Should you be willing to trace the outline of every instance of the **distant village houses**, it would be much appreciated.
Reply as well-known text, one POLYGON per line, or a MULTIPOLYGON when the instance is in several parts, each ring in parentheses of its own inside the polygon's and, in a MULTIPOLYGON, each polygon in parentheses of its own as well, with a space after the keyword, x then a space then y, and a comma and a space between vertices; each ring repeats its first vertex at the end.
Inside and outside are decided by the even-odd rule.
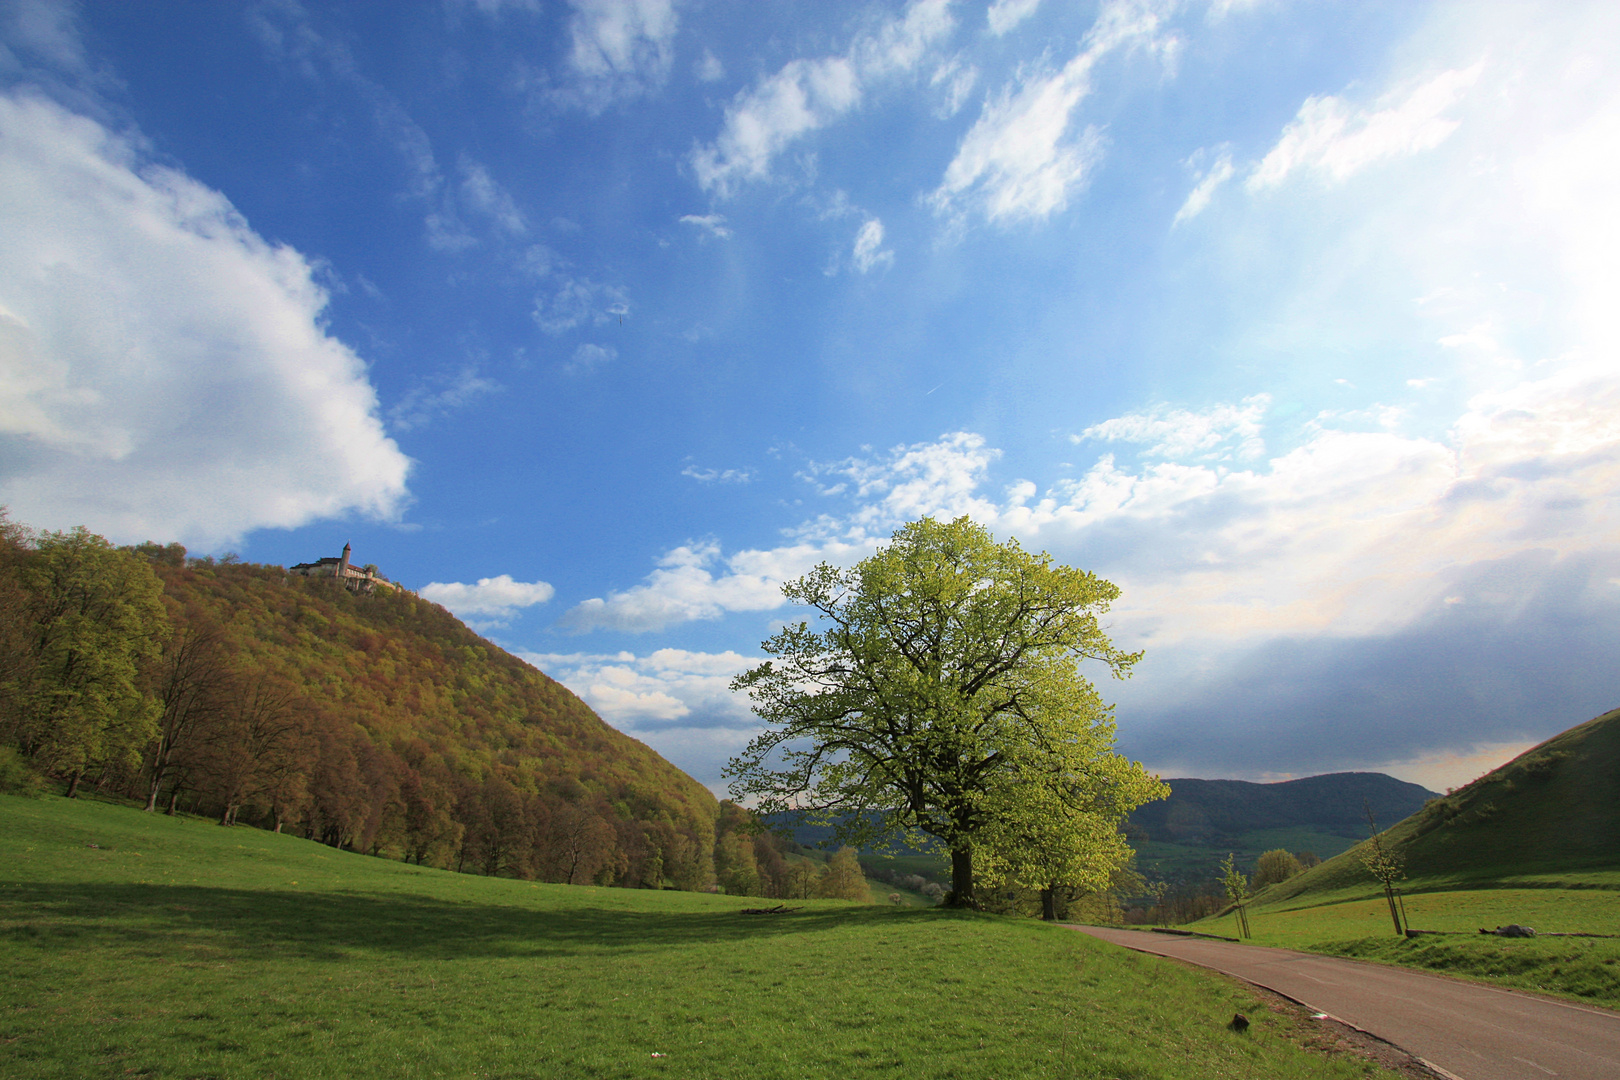
POLYGON ((326 557, 310 563, 299 563, 287 569, 289 573, 309 577, 332 577, 338 579, 347 588, 353 591, 370 593, 379 587, 390 590, 400 588, 380 573, 375 566, 357 567, 351 564, 351 545, 346 542, 341 555, 336 557, 326 557))

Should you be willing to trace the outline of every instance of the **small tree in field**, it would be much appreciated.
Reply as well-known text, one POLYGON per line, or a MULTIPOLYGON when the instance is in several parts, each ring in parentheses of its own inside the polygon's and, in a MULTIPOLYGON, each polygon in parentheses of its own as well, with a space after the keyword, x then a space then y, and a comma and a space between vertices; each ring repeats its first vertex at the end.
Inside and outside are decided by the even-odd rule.
MULTIPOLYGON (((935 836, 952 855, 953 904, 974 907, 974 856, 987 828, 1028 806, 1061 819, 1085 813, 1066 793, 1112 787, 1110 807, 1155 797, 1141 766, 1115 754, 1112 712, 1077 666, 1089 658, 1123 678, 1140 656, 1116 649, 1098 621, 1119 591, 1106 580, 1023 551, 1016 542, 999 543, 982 527, 963 517, 949 523, 923 519, 898 529, 889 545, 848 571, 824 564, 782 588, 785 596, 817 611, 821 629, 802 622, 785 628, 761 646, 771 659, 735 679, 731 688, 749 693, 766 728, 726 769, 734 798, 755 798, 760 812, 833 825, 839 841, 866 848, 898 834, 935 836), (1051 796, 1027 799, 1009 793, 1039 790, 1051 796)), ((1031 824, 1062 831, 1062 821, 1031 824)))
POLYGON ((1221 865, 1222 875, 1221 882, 1229 901, 1233 902, 1241 937, 1248 939, 1251 935, 1245 905, 1249 892, 1247 878, 1236 868, 1234 855, 1230 852, 1221 865))
POLYGON ((1396 934, 1400 936, 1405 936, 1404 918, 1404 906, 1395 883, 1405 878, 1404 861, 1399 854, 1389 849, 1384 845, 1370 805, 1364 802, 1364 811, 1372 834, 1360 857, 1362 863, 1383 887, 1396 934))

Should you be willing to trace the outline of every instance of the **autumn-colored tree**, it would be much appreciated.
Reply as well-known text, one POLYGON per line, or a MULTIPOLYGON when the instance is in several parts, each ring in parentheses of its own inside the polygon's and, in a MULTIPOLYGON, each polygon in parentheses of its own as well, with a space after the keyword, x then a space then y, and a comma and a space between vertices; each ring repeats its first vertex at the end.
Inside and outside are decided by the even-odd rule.
POLYGON ((161 657, 154 666, 155 695, 160 706, 156 735, 147 770, 146 811, 154 811, 165 784, 171 782, 175 759, 225 710, 231 682, 229 665, 222 632, 199 616, 178 627, 165 644, 161 657))

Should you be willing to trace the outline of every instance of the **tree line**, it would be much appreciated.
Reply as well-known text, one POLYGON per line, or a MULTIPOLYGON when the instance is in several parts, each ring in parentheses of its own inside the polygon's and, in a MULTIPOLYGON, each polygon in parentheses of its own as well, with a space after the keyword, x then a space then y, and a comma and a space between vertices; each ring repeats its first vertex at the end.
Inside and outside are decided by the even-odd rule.
POLYGON ((208 815, 224 826, 253 825, 336 847, 464 872, 571 883, 732 892, 782 898, 854 888, 814 877, 741 806, 722 804, 644 746, 610 729, 560 685, 475 636, 444 610, 404 593, 353 595, 332 582, 289 576, 281 568, 189 557, 181 545, 116 546, 85 529, 35 533, 0 514, 0 787, 55 782, 68 798, 90 790, 135 800, 149 812, 208 815))

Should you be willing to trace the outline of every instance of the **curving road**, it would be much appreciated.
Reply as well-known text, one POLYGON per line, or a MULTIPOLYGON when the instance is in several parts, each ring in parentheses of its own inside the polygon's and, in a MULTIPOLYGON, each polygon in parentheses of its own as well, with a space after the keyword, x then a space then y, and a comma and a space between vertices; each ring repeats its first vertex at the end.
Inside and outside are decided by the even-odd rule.
POLYGON ((1570 1080, 1620 1080, 1620 1013, 1409 970, 1281 949, 1109 928, 1075 926, 1077 930, 1127 948, 1167 956, 1226 973, 1291 998, 1400 1047, 1442 1073, 1463 1080, 1519 1080, 1554 1077, 1570 1080))

